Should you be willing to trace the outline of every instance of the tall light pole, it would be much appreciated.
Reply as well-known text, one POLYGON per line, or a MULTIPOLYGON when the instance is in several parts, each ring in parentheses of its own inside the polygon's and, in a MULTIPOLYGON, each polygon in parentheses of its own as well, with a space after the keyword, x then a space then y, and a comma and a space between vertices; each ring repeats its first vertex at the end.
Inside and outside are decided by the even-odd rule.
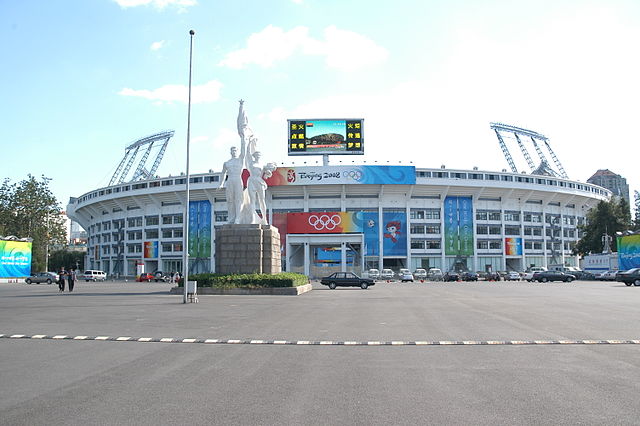
POLYGON ((184 243, 183 248, 183 282, 184 288, 183 303, 187 303, 188 285, 188 273, 189 251, 189 237, 188 233, 189 221, 189 206, 190 184, 189 156, 190 140, 190 123, 191 101, 192 71, 192 59, 194 30, 190 30, 190 49, 189 72, 188 99, 188 111, 186 147, 186 187, 185 208, 183 232, 183 239, 184 243))

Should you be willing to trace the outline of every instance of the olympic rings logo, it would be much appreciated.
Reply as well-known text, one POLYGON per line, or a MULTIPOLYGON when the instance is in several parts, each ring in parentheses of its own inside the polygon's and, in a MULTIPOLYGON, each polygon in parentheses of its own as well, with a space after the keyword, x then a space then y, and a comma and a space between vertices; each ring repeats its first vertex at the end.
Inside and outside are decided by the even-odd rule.
POLYGON ((313 215, 309 216, 308 223, 317 230, 319 231, 324 229, 328 230, 332 230, 336 228, 341 223, 341 219, 340 215, 336 214, 330 215, 324 214, 319 216, 317 215, 313 215))
POLYGON ((363 176, 363 173, 359 170, 352 170, 342 173, 348 178, 358 181, 362 180, 363 176))

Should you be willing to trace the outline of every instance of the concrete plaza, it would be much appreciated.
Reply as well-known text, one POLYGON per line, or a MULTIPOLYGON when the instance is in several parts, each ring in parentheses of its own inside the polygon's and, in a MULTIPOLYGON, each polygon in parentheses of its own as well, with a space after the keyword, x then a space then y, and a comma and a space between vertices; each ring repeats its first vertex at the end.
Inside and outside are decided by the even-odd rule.
POLYGON ((506 282, 494 283, 378 283, 367 291, 356 288, 329 289, 316 283, 315 290, 300 296, 201 296, 198 304, 182 304, 182 296, 168 295, 170 284, 125 282, 79 283, 73 293, 59 294, 55 285, 2 284, 0 293, 0 424, 25 424, 271 424, 640 424, 637 386, 640 376, 640 288, 603 282, 546 283, 506 282))

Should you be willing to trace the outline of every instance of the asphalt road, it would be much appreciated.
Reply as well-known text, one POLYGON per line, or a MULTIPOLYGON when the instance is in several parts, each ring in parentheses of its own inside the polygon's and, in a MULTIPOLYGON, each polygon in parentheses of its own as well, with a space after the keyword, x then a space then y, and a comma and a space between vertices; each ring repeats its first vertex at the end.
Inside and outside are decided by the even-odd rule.
POLYGON ((73 293, 58 294, 56 285, 4 284, 0 288, 0 389, 0 424, 57 425, 126 424, 321 425, 356 424, 378 425, 399 424, 640 424, 639 384, 640 374, 640 344, 628 342, 640 339, 640 288, 605 282, 546 283, 379 283, 370 289, 342 288, 333 291, 321 286, 302 296, 200 296, 199 304, 182 304, 182 296, 168 295, 168 283, 79 283, 73 293), (438 342, 567 341, 627 341, 623 344, 541 344, 407 345, 411 342, 438 342), (130 341, 95 341, 96 335, 112 338, 197 339, 194 344, 130 341), (328 342, 333 344, 253 344, 249 342, 328 342), (237 340, 242 343, 201 343, 204 339, 237 340), (393 342, 398 344, 350 345, 344 342, 393 342), (87 340, 72 340, 78 336, 89 336, 87 340))

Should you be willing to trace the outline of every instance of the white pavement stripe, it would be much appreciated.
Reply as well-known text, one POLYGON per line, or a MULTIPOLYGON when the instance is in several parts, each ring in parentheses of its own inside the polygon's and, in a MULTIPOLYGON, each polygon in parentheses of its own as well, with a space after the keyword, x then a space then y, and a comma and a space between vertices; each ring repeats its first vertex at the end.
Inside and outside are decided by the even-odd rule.
POLYGON ((26 336, 22 334, 14 334, 16 335, 11 335, 10 338, 22 338, 26 336))
POLYGON ((107 336, 98 336, 94 339, 96 340, 100 340, 102 341, 107 340, 111 337, 107 336))
POLYGON ((68 336, 66 335, 55 335, 57 336, 53 336, 52 339, 64 339, 68 336))
POLYGON ((115 340, 118 341, 127 341, 132 339, 132 337, 119 337, 115 340))
POLYGON ((87 336, 76 336, 72 339, 77 340, 85 340, 89 337, 87 336))
POLYGON ((35 339, 42 339, 46 337, 46 335, 34 335, 30 338, 35 339))
POLYGON ((203 341, 205 342, 203 343, 211 344, 220 342, 219 341, 219 339, 207 339, 203 341))
POLYGON ((310 343, 310 341, 297 341, 296 344, 299 345, 309 345, 310 343))
POLYGON ((160 342, 169 343, 173 342, 175 340, 172 338, 162 338, 161 337, 160 342))
POLYGON ((187 338, 182 340, 183 343, 192 343, 196 342, 197 339, 193 338, 187 338))
POLYGON ((266 342, 263 340, 252 340, 251 339, 250 344, 263 344, 266 342))
POLYGON ((144 337, 137 339, 137 341, 142 342, 148 342, 152 340, 152 338, 144 337))
POLYGON ((287 341, 285 340, 275 340, 274 339, 273 344, 279 345, 283 345, 287 344, 287 341))
POLYGON ((369 341, 368 340, 367 345, 372 346, 382 345, 380 341, 369 341))

